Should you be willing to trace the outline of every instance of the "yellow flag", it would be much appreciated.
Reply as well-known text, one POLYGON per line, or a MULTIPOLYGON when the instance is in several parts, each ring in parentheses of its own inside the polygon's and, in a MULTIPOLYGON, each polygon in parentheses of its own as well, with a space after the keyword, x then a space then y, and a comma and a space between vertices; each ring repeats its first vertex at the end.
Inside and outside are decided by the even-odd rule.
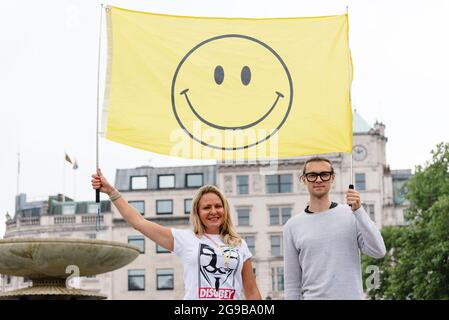
POLYGON ((272 18, 268 19, 191 17, 166 15, 132 11, 114 7, 107 7, 108 35, 108 67, 103 115, 103 128, 107 139, 152 152, 180 157, 200 159, 255 159, 284 158, 312 154, 352 151, 352 117, 350 101, 350 86, 352 78, 352 66, 348 43, 348 15, 299 18, 272 18))

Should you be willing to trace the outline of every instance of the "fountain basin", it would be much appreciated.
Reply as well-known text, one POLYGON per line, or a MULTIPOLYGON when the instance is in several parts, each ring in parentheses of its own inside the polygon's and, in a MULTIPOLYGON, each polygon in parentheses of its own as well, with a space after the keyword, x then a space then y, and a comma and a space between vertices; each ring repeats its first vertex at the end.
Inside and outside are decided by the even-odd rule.
POLYGON ((21 296, 33 295, 48 296, 68 296, 73 295, 77 297, 86 297, 104 299, 106 296, 85 290, 70 288, 65 285, 65 279, 73 274, 77 276, 90 276, 109 272, 125 266, 137 258, 140 252, 138 247, 118 242, 95 240, 52 238, 10 238, 0 240, 0 274, 30 278, 33 282, 33 287, 13 291, 0 294, 0 298, 12 297, 14 293, 18 294, 22 291, 21 296))

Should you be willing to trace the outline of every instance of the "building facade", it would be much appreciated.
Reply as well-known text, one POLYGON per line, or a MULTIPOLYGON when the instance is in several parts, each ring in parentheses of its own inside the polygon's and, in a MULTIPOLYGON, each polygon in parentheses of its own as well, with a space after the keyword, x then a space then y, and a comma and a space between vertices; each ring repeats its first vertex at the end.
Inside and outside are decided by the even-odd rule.
MULTIPOLYGON (((308 201, 308 191, 298 178, 307 157, 280 160, 274 163, 249 162, 200 166, 155 168, 147 166, 116 171, 115 186, 131 204, 147 219, 166 226, 177 228, 189 228, 189 216, 193 195, 200 186, 207 184, 217 185, 227 196, 230 204, 233 221, 238 231, 246 241, 253 255, 253 265, 258 286, 264 299, 282 299, 284 290, 282 227, 287 220, 304 209, 308 201)), ((33 204, 42 210, 29 211, 32 204, 24 202, 22 197, 14 218, 8 222, 5 237, 18 237, 31 236, 50 237, 93 238, 130 243, 139 247, 142 253, 136 260, 119 270, 92 278, 80 278, 76 285, 81 288, 99 291, 107 295, 109 299, 182 299, 184 294, 183 269, 178 257, 157 245, 128 225, 113 206, 107 201, 102 203, 103 220, 101 232, 95 232, 93 204, 88 202, 64 202, 49 199, 46 203, 33 204), (23 216, 25 206, 29 216, 23 216)), ((407 205, 404 199, 404 184, 411 176, 411 170, 390 170, 386 160, 386 147, 385 126, 379 122, 370 127, 355 111, 351 176, 351 155, 343 153, 323 155, 332 160, 336 175, 332 191, 332 201, 345 202, 345 194, 351 181, 360 193, 366 210, 379 228, 384 226, 405 224, 404 215, 407 205)), ((3 290, 17 288, 21 280, 3 278, 3 290)))

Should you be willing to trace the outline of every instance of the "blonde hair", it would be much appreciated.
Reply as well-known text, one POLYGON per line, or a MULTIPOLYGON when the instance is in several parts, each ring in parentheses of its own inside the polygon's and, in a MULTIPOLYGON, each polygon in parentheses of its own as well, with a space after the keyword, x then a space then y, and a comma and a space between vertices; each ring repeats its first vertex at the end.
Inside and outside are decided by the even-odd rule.
POLYGON ((199 216, 199 203, 203 195, 210 193, 216 194, 221 200, 223 205, 224 212, 223 219, 223 223, 220 227, 219 233, 221 238, 224 243, 233 246, 238 246, 241 242, 241 238, 236 231, 232 223, 228 201, 226 199, 223 193, 216 187, 212 185, 205 185, 198 190, 195 195, 192 201, 192 208, 190 214, 190 221, 192 224, 194 233, 198 236, 202 236, 205 232, 205 227, 201 220, 199 216))

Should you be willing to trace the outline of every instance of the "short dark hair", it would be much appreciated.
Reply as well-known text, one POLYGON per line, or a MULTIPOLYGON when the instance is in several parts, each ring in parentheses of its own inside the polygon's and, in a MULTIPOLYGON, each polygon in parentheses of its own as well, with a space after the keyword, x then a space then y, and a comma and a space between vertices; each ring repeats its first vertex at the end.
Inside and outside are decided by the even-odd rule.
POLYGON ((332 163, 329 159, 322 157, 317 156, 315 157, 309 158, 305 163, 303 169, 303 176, 306 172, 306 167, 308 163, 313 162, 325 162, 329 163, 329 164, 331 168, 331 173, 334 174, 334 169, 332 163))

